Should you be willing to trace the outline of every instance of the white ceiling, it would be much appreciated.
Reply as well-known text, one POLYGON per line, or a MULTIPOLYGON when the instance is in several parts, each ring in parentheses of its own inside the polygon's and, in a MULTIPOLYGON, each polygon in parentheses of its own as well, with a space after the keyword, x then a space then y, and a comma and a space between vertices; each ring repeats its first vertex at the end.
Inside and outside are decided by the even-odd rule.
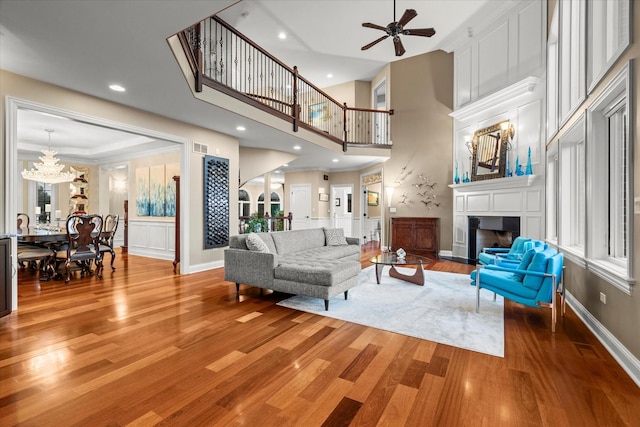
MULTIPOLYGON (((288 65, 297 65, 301 74, 320 87, 356 80, 370 80, 387 63, 394 60, 393 43, 388 38, 365 52, 359 48, 383 35, 382 31, 361 27, 363 21, 385 26, 393 20, 393 2, 389 0, 256 0, 162 1, 148 0, 106 1, 50 0, 44 1, 0 0, 0 68, 84 93, 210 129, 239 138, 241 146, 266 147, 292 152, 293 145, 302 145, 298 159, 290 163, 290 170, 317 169, 328 171, 357 169, 377 161, 371 158, 339 155, 339 163, 331 162, 337 155, 217 107, 194 100, 165 41, 171 35, 212 14, 223 10, 221 17, 288 65), (108 89, 110 83, 119 83, 128 89, 119 94, 108 89), (280 31, 288 33, 284 41, 277 37, 280 31), (247 127, 245 132, 236 131, 238 124, 247 127)), ((46 145, 48 136, 44 129, 54 129, 50 145, 64 157, 83 159, 124 158, 143 147, 155 150, 170 146, 166 142, 107 129, 90 128, 84 123, 23 112, 19 118, 18 138, 20 150, 33 151, 46 145)), ((437 49, 466 33, 470 16, 516 0, 397 1, 397 20, 407 8, 414 8, 419 14, 405 27, 410 28, 435 27, 436 35, 431 38, 401 36, 407 52, 402 59, 437 49)))

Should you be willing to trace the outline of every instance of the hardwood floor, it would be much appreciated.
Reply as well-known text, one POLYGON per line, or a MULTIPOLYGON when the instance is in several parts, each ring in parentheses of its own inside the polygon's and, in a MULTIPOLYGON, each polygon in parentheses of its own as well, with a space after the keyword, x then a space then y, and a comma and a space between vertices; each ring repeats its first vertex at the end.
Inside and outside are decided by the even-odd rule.
MULTIPOLYGON (((135 425, 208 426, 216 425, 277 426, 403 425, 418 426, 638 426, 640 421, 640 390, 568 307, 566 318, 560 318, 556 334, 550 333, 550 313, 507 302, 505 306, 505 359, 275 306, 285 296, 243 286, 237 299, 233 283, 223 281, 223 269, 182 276, 173 275, 171 262, 118 254, 115 273, 105 267, 103 281, 95 277, 75 278, 66 286, 63 281, 41 282, 27 271, 19 273, 19 311, 0 320, 0 425, 67 426, 135 425)), ((468 274, 471 266, 441 260, 426 268, 468 274)), ((362 261, 365 267, 378 248, 363 248, 362 261)))

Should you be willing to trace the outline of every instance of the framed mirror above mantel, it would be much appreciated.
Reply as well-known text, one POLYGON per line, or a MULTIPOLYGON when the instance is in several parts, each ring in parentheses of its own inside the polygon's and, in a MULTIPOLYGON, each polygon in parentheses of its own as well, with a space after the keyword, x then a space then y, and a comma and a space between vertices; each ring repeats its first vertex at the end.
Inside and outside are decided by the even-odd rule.
POLYGON ((505 177, 507 168, 507 151, 509 148, 510 141, 514 134, 513 127, 508 120, 476 131, 471 142, 472 161, 471 166, 471 182, 505 177))

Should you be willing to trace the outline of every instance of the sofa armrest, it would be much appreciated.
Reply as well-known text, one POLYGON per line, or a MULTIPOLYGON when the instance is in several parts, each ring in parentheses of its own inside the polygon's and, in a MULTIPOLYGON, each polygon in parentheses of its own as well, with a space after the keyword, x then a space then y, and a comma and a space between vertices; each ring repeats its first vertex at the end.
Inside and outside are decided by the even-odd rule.
POLYGON ((360 245, 360 239, 356 237, 346 237, 346 240, 349 245, 360 245))
POLYGON ((267 287, 272 286, 274 277, 274 268, 279 264, 278 255, 273 253, 267 253, 238 249, 225 249, 224 254, 224 270, 225 280, 259 287, 267 287))

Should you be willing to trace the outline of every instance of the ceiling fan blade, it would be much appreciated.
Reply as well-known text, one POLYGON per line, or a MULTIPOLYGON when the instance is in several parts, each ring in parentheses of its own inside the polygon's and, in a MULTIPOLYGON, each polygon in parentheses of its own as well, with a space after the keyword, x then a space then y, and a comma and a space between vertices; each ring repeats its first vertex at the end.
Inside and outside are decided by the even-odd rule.
POLYGON ((395 49, 395 52, 396 56, 401 56, 406 52, 400 39, 400 37, 396 36, 395 36, 393 40, 395 49))
POLYGON ((407 35, 419 36, 430 37, 434 35, 436 31, 432 28, 426 28, 424 29, 407 29, 403 30, 402 34, 407 35))
POLYGON ((400 20, 398 21, 398 25, 403 26, 407 24, 410 21, 417 16, 417 14, 416 10, 412 9, 406 9, 404 13, 400 20))
POLYGON ((361 50, 366 50, 370 48, 388 37, 389 37, 389 35, 385 35, 374 41, 362 47, 361 50))
POLYGON ((386 31, 386 27, 385 27, 371 23, 363 23, 362 26, 364 27, 376 29, 384 31, 386 31))

